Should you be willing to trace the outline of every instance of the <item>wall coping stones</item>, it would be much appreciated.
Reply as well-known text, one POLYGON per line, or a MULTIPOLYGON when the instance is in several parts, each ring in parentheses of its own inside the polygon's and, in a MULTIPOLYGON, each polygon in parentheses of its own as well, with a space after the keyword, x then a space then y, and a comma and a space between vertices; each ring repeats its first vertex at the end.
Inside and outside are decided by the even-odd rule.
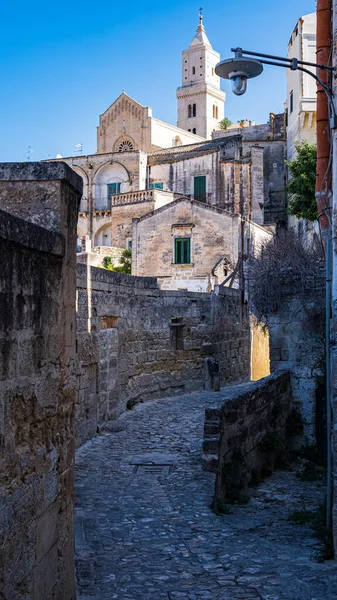
POLYGON ((82 195, 83 189, 83 183, 82 178, 65 163, 60 161, 54 162, 0 162, 0 181, 33 181, 56 180, 66 181, 78 192, 82 195))
POLYGON ((64 256, 65 242, 63 236, 56 232, 48 230, 43 227, 22 219, 0 209, 0 237, 9 241, 37 251, 53 254, 60 257, 64 256))

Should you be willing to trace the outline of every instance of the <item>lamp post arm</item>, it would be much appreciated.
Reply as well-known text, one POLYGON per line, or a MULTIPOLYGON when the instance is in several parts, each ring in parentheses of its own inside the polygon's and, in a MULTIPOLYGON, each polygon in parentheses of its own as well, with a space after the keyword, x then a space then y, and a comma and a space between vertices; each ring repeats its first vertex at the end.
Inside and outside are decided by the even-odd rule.
MULTIPOLYGON (((251 56, 264 58, 291 63, 293 59, 272 55, 249 51, 244 50, 241 48, 231 48, 231 52, 239 52, 243 55, 247 55, 251 56)), ((335 72, 336 68, 332 66, 302 61, 296 58, 296 62, 301 65, 310 66, 315 67, 320 69, 335 72)), ((277 62, 277 66, 288 66, 288 65, 282 65, 277 62)), ((272 62, 270 62, 265 64, 276 64, 272 62)), ((265 62, 261 60, 260 62, 265 62)), ((291 64, 289 66, 291 69, 291 64)))

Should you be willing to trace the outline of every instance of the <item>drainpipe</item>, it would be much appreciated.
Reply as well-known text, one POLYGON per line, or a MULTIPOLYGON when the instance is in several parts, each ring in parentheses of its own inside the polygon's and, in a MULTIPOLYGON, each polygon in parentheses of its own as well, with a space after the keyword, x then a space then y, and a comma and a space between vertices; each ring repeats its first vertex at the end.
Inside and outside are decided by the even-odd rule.
MULTIPOLYGON (((333 447, 336 449, 337 443, 336 403, 337 391, 337 239, 336 237, 337 223, 337 131, 334 127, 332 132, 333 150, 332 175, 333 181, 332 208, 332 267, 332 300, 331 333, 331 353, 332 357, 331 366, 332 398, 331 407, 332 411, 333 429, 332 433, 334 440, 333 447)), ((332 29, 333 33, 332 48, 333 48, 332 55, 333 66, 337 67, 337 57, 336 50, 334 50, 337 38, 337 0, 333 0, 333 24, 332 29)), ((333 99, 335 111, 337 110, 337 104, 336 100, 337 94, 337 83, 335 78, 332 86, 334 98, 333 99)), ((334 501, 334 508, 333 513, 336 519, 336 507, 337 499, 335 496, 334 501)), ((335 534, 334 538, 335 552, 335 557, 337 554, 337 540, 335 534)), ((334 462, 337 462, 336 450, 335 451, 334 462)))
MULTIPOLYGON (((331 178, 331 174, 326 172, 329 164, 330 150, 329 112, 327 95, 319 84, 317 84, 317 108, 316 112, 317 130, 317 161, 316 184, 316 198, 319 216, 319 223, 322 239, 324 246, 330 230, 328 217, 325 211, 327 198, 327 193, 330 186, 331 178)), ((330 64, 331 41, 331 0, 317 0, 317 18, 316 35, 317 39, 316 60, 317 63, 326 65, 330 64)), ((324 70, 319 73, 323 83, 328 83, 329 74, 324 70)))
MULTIPOLYGON (((326 262, 326 382, 327 424, 327 489, 326 512, 326 528, 331 530, 332 504, 332 482, 331 427, 331 361, 330 352, 331 312, 331 281, 332 277, 331 268, 331 229, 327 209, 331 187, 331 177, 330 158, 331 148, 330 144, 329 101, 327 95, 318 83, 317 88, 317 161, 316 184, 316 198, 319 217, 319 225, 323 244, 325 248, 326 262)), ((329 65, 331 49, 331 0, 317 0, 316 61, 319 64, 329 65)), ((323 70, 319 75, 324 83, 329 84, 329 74, 323 70)))

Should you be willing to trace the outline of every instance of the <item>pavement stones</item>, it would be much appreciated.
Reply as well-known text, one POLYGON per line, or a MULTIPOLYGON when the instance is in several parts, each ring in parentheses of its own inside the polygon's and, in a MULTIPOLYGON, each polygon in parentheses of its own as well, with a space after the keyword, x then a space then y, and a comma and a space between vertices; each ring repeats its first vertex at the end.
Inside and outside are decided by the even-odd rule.
POLYGON ((232 514, 218 516, 210 509, 214 485, 214 474, 201 471, 201 451, 205 408, 221 404, 220 394, 208 392, 156 400, 140 405, 122 415, 113 431, 95 437, 77 451, 76 480, 76 561, 78 600, 337 600, 337 573, 335 561, 319 563, 312 559, 318 544, 310 528, 286 521, 293 510, 314 509, 323 501, 324 489, 320 482, 303 483, 290 471, 277 471, 257 489, 252 490, 249 504, 231 507, 232 514))

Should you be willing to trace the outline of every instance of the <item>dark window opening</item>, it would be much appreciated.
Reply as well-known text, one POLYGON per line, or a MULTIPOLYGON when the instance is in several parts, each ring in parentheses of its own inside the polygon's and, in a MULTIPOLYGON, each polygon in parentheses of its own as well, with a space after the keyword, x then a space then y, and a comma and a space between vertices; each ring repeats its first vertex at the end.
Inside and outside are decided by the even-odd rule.
POLYGON ((193 117, 196 117, 196 104, 193 104, 193 117))
POLYGON ((195 74, 195 68, 193 65, 192 70, 192 74, 195 74))
POLYGON ((206 176, 197 176, 195 177, 194 178, 194 198, 199 201, 204 202, 206 202, 206 176))
POLYGON ((188 105, 188 117, 189 119, 192 115, 192 105, 190 105, 192 104, 188 105))
POLYGON ((196 128, 193 128, 193 134, 196 134, 196 128))
POLYGON ((172 349, 177 350, 184 350, 183 329, 185 326, 183 322, 183 317, 172 317, 171 320, 171 345, 172 349))
POLYGON ((293 111, 293 91, 291 91, 290 94, 289 108, 289 112, 292 113, 293 111))

